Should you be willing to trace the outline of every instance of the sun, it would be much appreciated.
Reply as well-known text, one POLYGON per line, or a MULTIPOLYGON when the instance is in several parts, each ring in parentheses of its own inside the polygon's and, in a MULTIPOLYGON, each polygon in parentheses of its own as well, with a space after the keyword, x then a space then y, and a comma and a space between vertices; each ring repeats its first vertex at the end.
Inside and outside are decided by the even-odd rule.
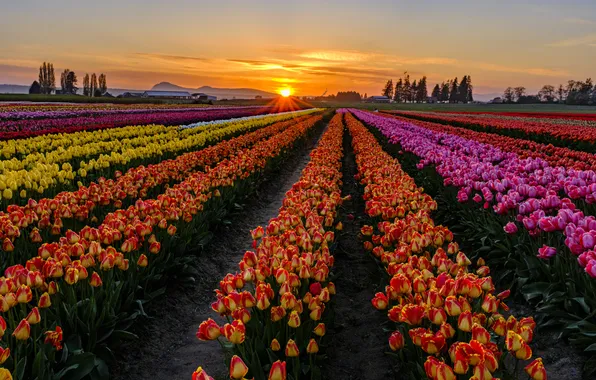
POLYGON ((288 97, 291 95, 291 89, 287 88, 283 89, 282 90, 281 88, 280 93, 282 96, 287 98, 288 97))

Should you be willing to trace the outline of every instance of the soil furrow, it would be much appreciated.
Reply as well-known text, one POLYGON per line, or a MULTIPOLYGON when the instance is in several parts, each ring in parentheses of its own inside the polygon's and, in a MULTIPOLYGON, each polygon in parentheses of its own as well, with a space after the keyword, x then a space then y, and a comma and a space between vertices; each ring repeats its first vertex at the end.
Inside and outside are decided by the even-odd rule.
POLYGON ((343 183, 342 196, 351 195, 351 200, 343 203, 344 213, 355 215, 355 219, 345 221, 343 233, 338 238, 338 247, 334 253, 335 259, 334 273, 338 277, 335 281, 337 292, 334 303, 335 324, 329 332, 333 337, 327 352, 329 357, 326 362, 324 379, 335 380, 347 380, 351 379, 366 380, 391 379, 395 377, 390 359, 383 354, 388 348, 387 335, 381 327, 387 318, 372 307, 371 300, 376 292, 383 291, 378 267, 369 254, 364 251, 359 236, 362 220, 358 215, 364 215, 364 205, 359 187, 354 178, 357 170, 349 134, 346 129, 344 137, 343 183))
POLYGON ((199 342, 195 335, 200 323, 208 318, 218 319, 210 306, 214 299, 213 289, 217 288, 220 280, 228 273, 234 272, 245 251, 252 248, 251 230, 260 225, 265 227, 270 219, 276 217, 285 194, 300 177, 302 171, 310 159, 309 154, 316 145, 323 132, 322 128, 318 128, 304 147, 293 152, 279 171, 269 174, 265 180, 258 188, 256 194, 246 201, 242 208, 228 215, 229 224, 224 225, 216 231, 211 241, 194 260, 194 266, 200 274, 192 286, 181 284, 172 284, 159 304, 148 313, 153 317, 139 328, 140 341, 134 342, 123 350, 123 356, 119 358, 113 378, 119 380, 133 380, 150 379, 155 380, 188 379, 199 365, 203 366, 209 374, 218 379, 227 378, 223 352, 217 342, 199 342))

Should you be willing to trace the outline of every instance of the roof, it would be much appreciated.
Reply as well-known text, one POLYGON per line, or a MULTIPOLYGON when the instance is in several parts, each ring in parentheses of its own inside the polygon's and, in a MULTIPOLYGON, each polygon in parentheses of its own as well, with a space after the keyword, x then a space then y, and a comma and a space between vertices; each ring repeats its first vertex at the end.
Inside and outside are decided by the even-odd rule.
POLYGON ((145 91, 143 95, 145 96, 164 97, 189 97, 191 96, 189 92, 183 91, 145 91))

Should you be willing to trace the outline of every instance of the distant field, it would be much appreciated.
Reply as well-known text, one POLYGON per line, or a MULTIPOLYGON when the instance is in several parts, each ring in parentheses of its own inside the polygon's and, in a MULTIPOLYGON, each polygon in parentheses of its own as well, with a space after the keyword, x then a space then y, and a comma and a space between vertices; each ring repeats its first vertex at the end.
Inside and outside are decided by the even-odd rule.
POLYGON ((192 103, 192 101, 175 101, 159 99, 127 98, 92 97, 65 95, 45 95, 15 94, 0 94, 0 102, 51 102, 74 103, 103 103, 126 104, 154 104, 177 103, 192 103))
POLYGON ((573 106, 553 104, 529 104, 525 105, 511 104, 422 104, 410 103, 406 104, 400 103, 388 104, 366 103, 341 103, 319 102, 314 101, 310 103, 317 107, 344 107, 385 110, 405 110, 428 111, 462 111, 467 112, 471 111, 480 112, 548 112, 575 113, 596 113, 596 106, 573 106))

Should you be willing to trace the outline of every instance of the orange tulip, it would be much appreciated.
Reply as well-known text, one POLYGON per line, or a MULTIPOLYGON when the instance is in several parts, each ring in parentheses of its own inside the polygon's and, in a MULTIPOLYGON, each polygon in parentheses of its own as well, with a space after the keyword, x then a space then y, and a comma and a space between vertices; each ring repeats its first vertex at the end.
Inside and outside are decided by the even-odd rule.
POLYGON ((514 352, 520 350, 522 347, 523 340, 521 336, 513 331, 509 330, 507 333, 506 342, 506 346, 509 351, 514 352))
POLYGON ((455 296, 448 296, 445 300, 445 306, 444 306, 446 311, 449 316, 459 316, 462 312, 462 307, 461 303, 457 300, 455 296))
POLYGON ((529 364, 524 368, 526 373, 534 380, 547 380, 547 374, 541 358, 537 358, 529 364))
POLYGON ((29 322, 26 321, 28 320, 23 319, 15 329, 12 335, 18 340, 27 340, 30 336, 30 326, 29 322))
POLYGON ((431 308, 428 313, 428 317, 431 322, 436 325, 440 325, 445 321, 447 320, 447 316, 445 311, 443 309, 439 308, 431 308))
POLYGON ((13 378, 10 371, 9 370, 4 368, 0 368, 0 380, 12 380, 13 378))
POLYGON ((150 253, 155 254, 159 253, 161 249, 161 243, 156 241, 150 243, 149 250, 150 253))
POLYGON ((387 308, 388 304, 388 300, 385 294, 381 292, 377 292, 375 296, 372 301, 373 306, 378 310, 384 310, 387 308))
POLYGON ((57 351, 62 349, 63 331, 60 326, 57 326, 55 331, 47 331, 43 334, 45 334, 45 338, 44 343, 53 345, 57 351))
POLYGON ((319 351, 319 347, 315 339, 310 339, 310 340, 307 346, 307 350, 306 350, 308 354, 315 354, 319 351))
POLYGON ((137 265, 142 268, 146 267, 149 263, 148 264, 148 259, 146 255, 145 254, 141 254, 138 259, 137 261, 137 265))
POLYGON ((205 341, 214 340, 218 338, 221 334, 220 328, 215 321, 210 318, 207 320, 202 322, 199 327, 197 331, 196 335, 199 340, 205 341))
POLYGON ((234 355, 231 360, 230 367, 229 371, 231 380, 232 379, 242 379, 247 374, 249 369, 240 357, 236 355, 234 355))
POLYGON ((408 325, 415 326, 420 324, 425 316, 425 312, 424 307, 418 305, 408 304, 401 309, 401 321, 407 323, 408 325))
MULTIPOLYGON (((10 349, 8 348, 4 348, 0 347, 0 365, 4 363, 8 358, 10 355, 10 349)), ((2 379, 1 375, 0 378, 1 379, 2 379)), ((10 375, 10 372, 9 373, 10 375)))
POLYGON ((472 320, 472 315, 470 311, 465 311, 459 315, 458 322, 458 329, 462 331, 469 332, 472 330, 473 321, 472 320))
POLYGON ((101 278, 97 272, 93 272, 93 273, 91 276, 90 282, 89 282, 92 287, 98 287, 102 286, 103 282, 102 282, 101 278))
POLYGON ((41 318, 39 310, 37 307, 34 307, 31 311, 26 318, 27 322, 31 325, 34 325, 40 322, 41 320, 41 318))
POLYGON ((521 347, 519 350, 515 351, 515 355, 517 359, 524 360, 529 360, 532 356, 532 351, 530 347, 524 342, 522 342, 521 347))
POLYGON ((28 286, 23 284, 17 289, 16 296, 16 301, 19 303, 27 303, 31 301, 33 297, 31 288, 28 286))
POLYGON ((282 362, 278 360, 279 361, 277 361, 273 363, 269 373, 268 380, 286 380, 287 373, 286 370, 286 362, 282 362))
POLYGON ((286 358, 287 357, 298 357, 299 355, 299 349, 297 345, 294 340, 290 339, 289 339, 286 346, 285 351, 286 358))
POLYGON ((324 323, 319 323, 315 328, 313 331, 314 334, 320 337, 324 336, 326 333, 326 328, 324 323))
POLYGON ((293 328, 297 328, 299 327, 301 323, 299 314, 295 311, 292 311, 289 316, 288 321, 288 326, 292 327, 293 328))
POLYGON ((404 347, 405 343, 403 335, 399 331, 395 331, 390 335, 389 340, 389 344, 390 348, 394 351, 398 351, 404 347))
POLYGON ((207 374, 202 368, 203 367, 198 367, 197 370, 194 371, 192 376, 192 380, 214 380, 213 378, 208 375, 207 374))
POLYGON ((71 267, 66 270, 65 278, 64 276, 66 282, 70 285, 72 285, 78 282, 79 278, 79 270, 73 267, 71 267))
POLYGON ((485 328, 480 325, 476 323, 474 323, 472 327, 472 339, 476 340, 483 344, 487 344, 490 340, 490 334, 485 328))
POLYGON ((281 348, 280 344, 278 340, 274 338, 271 342, 270 347, 272 351, 276 352, 280 350, 281 348))
POLYGON ((236 344, 240 344, 244 342, 245 338, 246 329, 244 325, 241 321, 236 320, 229 324, 225 324, 222 328, 222 333, 231 343, 236 344))

